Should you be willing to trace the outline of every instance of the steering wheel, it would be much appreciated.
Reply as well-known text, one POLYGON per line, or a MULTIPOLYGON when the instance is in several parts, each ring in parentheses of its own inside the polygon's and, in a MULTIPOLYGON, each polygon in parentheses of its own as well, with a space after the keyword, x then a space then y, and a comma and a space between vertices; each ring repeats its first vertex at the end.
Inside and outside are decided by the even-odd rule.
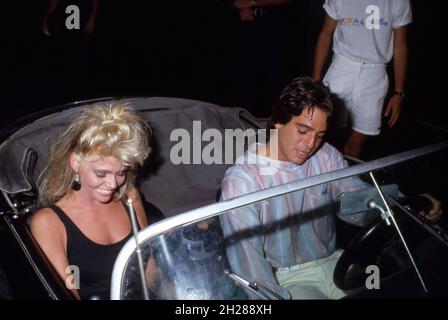
POLYGON ((393 225, 388 227, 384 220, 378 219, 371 225, 362 229, 349 243, 342 254, 337 263, 334 272, 333 279, 337 287, 343 290, 353 290, 365 287, 365 281, 368 276, 365 269, 370 265, 377 265, 381 271, 380 277, 383 278, 391 274, 400 270, 409 264, 409 260, 393 225))

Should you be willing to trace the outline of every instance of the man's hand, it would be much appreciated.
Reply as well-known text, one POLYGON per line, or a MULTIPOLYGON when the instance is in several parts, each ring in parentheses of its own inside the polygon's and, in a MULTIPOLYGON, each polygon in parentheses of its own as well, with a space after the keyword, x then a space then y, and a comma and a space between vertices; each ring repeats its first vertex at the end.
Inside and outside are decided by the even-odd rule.
POLYGON ((388 117, 388 126, 390 127, 394 126, 398 119, 401 111, 401 102, 402 104, 401 97, 398 95, 393 95, 389 101, 385 111, 384 116, 388 117))
POLYGON ((238 9, 242 9, 251 8, 255 6, 256 2, 252 0, 237 0, 233 2, 233 5, 238 9))
POLYGON ((255 21, 255 13, 253 9, 251 8, 241 8, 243 9, 239 9, 239 14, 242 21, 248 21, 252 22, 255 21))
POLYGON ((425 213, 423 213, 425 218, 432 222, 437 222, 441 217, 442 213, 441 202, 428 193, 426 193, 419 195, 428 199, 432 204, 432 208, 429 212, 425 213))

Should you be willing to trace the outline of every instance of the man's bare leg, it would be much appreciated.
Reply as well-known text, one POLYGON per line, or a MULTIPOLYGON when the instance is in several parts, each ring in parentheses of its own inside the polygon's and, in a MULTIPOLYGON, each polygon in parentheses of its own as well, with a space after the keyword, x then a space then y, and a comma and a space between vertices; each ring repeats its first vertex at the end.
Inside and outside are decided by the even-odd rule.
POLYGON ((360 159, 362 148, 368 136, 353 130, 352 131, 349 136, 345 143, 344 148, 344 154, 355 158, 360 159))

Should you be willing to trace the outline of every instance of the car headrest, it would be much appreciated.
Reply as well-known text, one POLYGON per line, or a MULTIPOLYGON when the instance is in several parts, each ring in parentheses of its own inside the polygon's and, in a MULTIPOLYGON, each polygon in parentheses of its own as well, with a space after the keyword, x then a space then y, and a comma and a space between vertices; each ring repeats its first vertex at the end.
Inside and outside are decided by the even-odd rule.
MULTIPOLYGON (((226 169, 231 165, 227 163, 216 164, 196 163, 188 163, 174 164, 170 158, 172 149, 175 145, 179 145, 180 140, 171 141, 171 135, 174 129, 184 129, 189 135, 191 145, 199 143, 203 149, 210 141, 202 141, 201 134, 194 134, 193 125, 197 128, 199 123, 202 132, 207 129, 216 129, 224 136, 224 129, 236 129, 261 128, 260 122, 244 109, 223 107, 201 101, 173 98, 153 97, 151 98, 137 98, 121 99, 120 101, 129 103, 138 110, 152 128, 151 142, 153 151, 148 162, 142 170, 139 182, 141 191, 145 199, 152 202, 166 215, 171 215, 216 201, 216 193, 219 189, 226 169)), ((57 138, 88 105, 84 104, 64 111, 56 111, 23 127, 12 135, 0 145, 0 190, 12 195, 22 193, 35 194, 37 181, 47 161, 50 148, 57 138)))

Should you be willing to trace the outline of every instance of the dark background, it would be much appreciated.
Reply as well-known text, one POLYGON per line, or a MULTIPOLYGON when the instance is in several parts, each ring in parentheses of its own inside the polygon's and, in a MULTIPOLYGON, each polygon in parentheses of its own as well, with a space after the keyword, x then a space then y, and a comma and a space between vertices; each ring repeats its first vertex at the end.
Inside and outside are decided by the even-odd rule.
MULTIPOLYGON (((63 12, 53 22, 52 36, 47 37, 40 30, 41 21, 47 6, 47 0, 13 1, 3 7, 5 30, 2 49, 3 88, 0 129, 28 113, 70 102, 108 96, 162 96, 192 98, 227 106, 244 106, 257 116, 267 116, 277 93, 292 77, 311 74, 314 47, 323 19, 322 0, 296 0, 286 6, 273 10, 261 21, 254 24, 241 23, 237 14, 224 0, 158 0, 100 1, 95 34, 88 38, 75 31, 65 31, 59 27, 68 15, 63 12)), ((384 130, 383 135, 390 131, 405 134, 407 139, 418 138, 421 130, 413 130, 415 120, 446 128, 446 81, 442 79, 446 65, 442 44, 445 38, 444 13, 433 1, 412 1, 414 22, 409 29, 409 61, 407 91, 402 116, 394 130, 384 130)), ((84 19, 89 9, 89 1, 60 1, 61 7, 71 4, 79 4, 84 19)))

